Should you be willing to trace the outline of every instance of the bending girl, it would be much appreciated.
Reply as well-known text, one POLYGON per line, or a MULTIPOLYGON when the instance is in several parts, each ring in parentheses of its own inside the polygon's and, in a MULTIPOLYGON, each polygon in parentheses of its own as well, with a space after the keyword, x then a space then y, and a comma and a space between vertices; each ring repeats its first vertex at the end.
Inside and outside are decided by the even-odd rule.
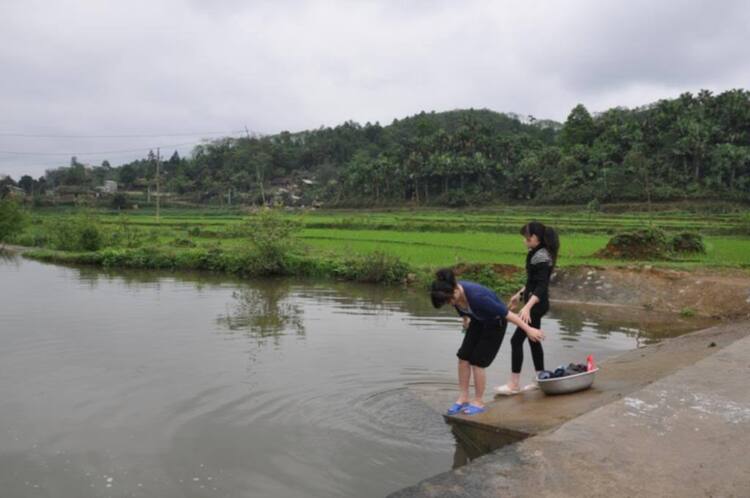
POLYGON ((431 298, 435 309, 447 304, 453 305, 464 321, 465 335, 457 354, 458 362, 459 397, 447 412, 448 416, 460 413, 474 415, 486 411, 483 399, 486 382, 485 369, 492 363, 500 348, 508 322, 514 323, 529 336, 530 340, 535 342, 543 340, 544 336, 542 331, 529 325, 517 315, 508 309, 492 290, 473 282, 461 280, 457 282, 453 270, 443 269, 438 272, 431 288, 431 298), (473 399, 469 395, 469 384, 473 376, 475 391, 473 399))

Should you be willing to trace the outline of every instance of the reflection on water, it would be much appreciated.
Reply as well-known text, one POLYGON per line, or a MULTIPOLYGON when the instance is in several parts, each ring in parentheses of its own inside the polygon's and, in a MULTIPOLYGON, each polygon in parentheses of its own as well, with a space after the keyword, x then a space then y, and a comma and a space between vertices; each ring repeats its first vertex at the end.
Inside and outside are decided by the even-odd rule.
MULTIPOLYGON (((460 323, 449 310, 435 311, 423 291, 341 283, 282 280, 242 280, 216 275, 66 268, 1 256, 0 261, 0 465, 0 496, 270 496, 380 496, 461 464, 507 442, 502 436, 455 434, 422 395, 429 388, 447 408, 455 394, 455 352, 461 340, 460 323)), ((671 318, 668 327, 642 313, 557 306, 543 323, 548 336, 544 350, 551 365, 583 360, 591 352, 600 359, 683 330, 689 326, 671 318)), ((509 370, 509 345, 507 340, 488 372, 489 384, 506 380, 509 370)))
POLYGON ((627 326, 621 323, 609 323, 605 321, 596 322, 584 312, 580 310, 562 308, 558 307, 553 313, 558 322, 561 340, 570 343, 564 346, 573 348, 583 334, 591 334, 600 338, 605 338, 609 335, 617 333, 629 337, 637 338, 640 330, 636 327, 627 326))
POLYGON ((0 243, 0 262, 6 265, 12 265, 16 267, 20 266, 20 259, 16 253, 6 250, 2 247, 2 243, 0 243))
POLYGON ((271 284, 262 290, 254 288, 242 288, 232 292, 233 302, 227 305, 227 313, 219 316, 217 322, 225 326, 231 331, 243 331, 261 341, 266 338, 273 338, 276 345, 280 336, 293 333, 301 337, 305 335, 302 307, 292 301, 289 296, 289 286, 281 282, 271 284))
POLYGON ((557 321, 561 341, 566 343, 564 348, 577 348, 582 338, 588 336, 604 340, 616 336, 632 338, 634 347, 642 347, 657 342, 662 339, 675 336, 707 326, 712 323, 711 319, 703 317, 694 317, 690 318, 627 307, 557 304, 549 316, 557 321))

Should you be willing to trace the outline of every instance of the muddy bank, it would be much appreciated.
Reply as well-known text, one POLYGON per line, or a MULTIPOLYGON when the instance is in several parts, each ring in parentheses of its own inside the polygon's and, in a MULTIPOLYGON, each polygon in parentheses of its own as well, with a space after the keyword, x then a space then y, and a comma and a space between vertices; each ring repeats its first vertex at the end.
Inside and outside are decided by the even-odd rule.
POLYGON ((647 265, 620 267, 586 267, 564 268, 557 271, 553 278, 554 298, 560 301, 621 305, 643 310, 661 311, 686 315, 699 315, 720 318, 750 318, 750 272, 738 269, 726 270, 703 269, 690 271, 656 268, 647 265))

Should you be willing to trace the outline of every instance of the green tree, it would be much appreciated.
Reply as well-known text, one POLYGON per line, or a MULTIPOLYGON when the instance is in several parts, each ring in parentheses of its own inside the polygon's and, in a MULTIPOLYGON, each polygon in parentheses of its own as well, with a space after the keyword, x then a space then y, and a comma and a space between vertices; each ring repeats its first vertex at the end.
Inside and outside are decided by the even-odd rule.
POLYGON ((20 179, 18 183, 18 187, 23 189, 27 194, 31 195, 34 191, 35 181, 32 177, 28 175, 23 175, 20 179))
POLYGON ((274 274, 283 273, 289 254, 300 247, 296 237, 301 229, 301 224, 294 220, 284 217, 281 213, 268 208, 262 208, 259 212, 248 217, 246 227, 252 249, 251 259, 255 272, 259 273, 274 274))
POLYGON ((127 197, 124 193, 118 192, 112 197, 111 206, 114 209, 119 210, 123 210, 128 208, 130 203, 127 197))
POLYGON ((560 139, 563 147, 570 148, 576 145, 591 145, 596 136, 596 130, 593 118, 583 104, 578 104, 570 113, 561 131, 560 139))
POLYGON ((10 198, 0 200, 0 242, 7 242, 16 235, 22 232, 26 221, 24 213, 17 202, 10 198))
MULTIPOLYGON (((647 201, 692 198, 721 198, 728 192, 735 200, 750 201, 750 164, 746 155, 750 147, 750 91, 738 89, 715 95, 707 91, 685 94, 637 108, 612 108, 592 117, 584 105, 575 106, 563 124, 540 119, 521 122, 518 117, 481 109, 418 113, 384 126, 351 122, 294 133, 285 131, 276 135, 220 138, 197 146, 187 158, 175 154, 162 164, 163 186, 196 202, 218 202, 227 197, 260 203, 267 186, 297 188, 305 178, 315 180, 303 187, 305 199, 320 200, 329 205, 378 205, 409 202, 448 205, 457 193, 474 202, 528 200, 585 204, 591 201, 647 201)), ((52 188, 67 184, 86 185, 116 177, 125 188, 145 188, 154 177, 154 165, 145 157, 109 170, 103 166, 89 169, 72 159, 70 166, 46 171, 46 183, 52 188)))
POLYGON ((135 181, 138 177, 138 172, 135 166, 131 164, 127 164, 122 166, 119 170, 118 178, 125 188, 132 188, 135 181))

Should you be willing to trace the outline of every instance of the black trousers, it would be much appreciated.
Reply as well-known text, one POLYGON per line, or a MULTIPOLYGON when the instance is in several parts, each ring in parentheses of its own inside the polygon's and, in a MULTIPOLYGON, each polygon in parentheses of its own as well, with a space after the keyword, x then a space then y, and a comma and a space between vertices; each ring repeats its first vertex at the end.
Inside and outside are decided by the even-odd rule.
MULTIPOLYGON (((512 373, 521 373, 524 356, 523 351, 523 345, 527 338, 526 333, 519 327, 517 327, 514 334, 511 339, 511 353, 512 373)), ((536 371, 544 370, 544 355, 541 342, 529 341, 533 361, 536 371)), ((541 328, 541 318, 548 312, 549 306, 542 303, 538 303, 531 309, 530 316, 530 325, 535 328, 541 328)))

